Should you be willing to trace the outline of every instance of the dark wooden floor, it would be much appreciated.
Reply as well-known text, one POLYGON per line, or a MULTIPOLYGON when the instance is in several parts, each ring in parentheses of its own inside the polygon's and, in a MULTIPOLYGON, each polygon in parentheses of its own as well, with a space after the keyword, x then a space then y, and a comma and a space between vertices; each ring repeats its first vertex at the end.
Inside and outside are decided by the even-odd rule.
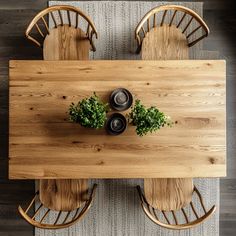
MULTIPOLYGON (((23 203, 30 199, 33 195, 34 189, 34 181, 7 181, 8 134, 8 63, 9 59, 41 59, 41 54, 40 50, 25 39, 24 35, 24 31, 28 23, 36 13, 47 6, 47 0, 1 0, 0 3, 0 236, 28 236, 33 235, 33 228, 23 221, 19 216, 16 209, 18 204, 23 203)), ((211 30, 211 34, 205 42, 205 48, 214 51, 220 51, 221 56, 227 60, 227 138, 228 174, 227 178, 221 179, 220 228, 220 236, 232 236, 236 235, 236 140, 235 138, 236 132, 236 48, 234 45, 236 41, 236 17, 234 4, 235 0, 206 0, 204 7, 204 18, 208 24, 211 30)))

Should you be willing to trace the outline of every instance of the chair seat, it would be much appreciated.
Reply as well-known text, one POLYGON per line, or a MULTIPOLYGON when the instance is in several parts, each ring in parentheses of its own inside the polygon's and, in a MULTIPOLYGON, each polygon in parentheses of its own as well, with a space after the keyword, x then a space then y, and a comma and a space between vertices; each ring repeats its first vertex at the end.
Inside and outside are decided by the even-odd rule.
POLYGON ((182 208, 190 203, 192 199, 193 189, 194 188, 192 179, 190 178, 178 178, 174 179, 144 179, 144 190, 146 199, 149 205, 151 205, 153 208, 165 211, 178 210, 182 208))
POLYGON ((162 26, 160 26, 152 28, 145 36, 142 43, 141 58, 144 60, 179 60, 188 59, 189 57, 189 51, 188 42, 185 35, 183 34, 181 30, 174 25, 170 26, 165 24, 162 26))
POLYGON ((51 180, 40 180, 39 187, 39 197, 42 204, 46 207, 52 210, 59 211, 72 211, 80 207, 84 202, 88 200, 88 180, 82 179, 77 180, 75 179, 73 180, 69 179, 64 180, 58 179, 59 180, 53 179, 51 180))
POLYGON ((46 36, 45 41, 44 39, 43 52, 44 60, 88 60, 89 58, 90 42, 88 38, 84 32, 81 29, 77 28, 71 27, 68 25, 62 25, 64 26, 59 26, 50 30, 50 34, 46 36))

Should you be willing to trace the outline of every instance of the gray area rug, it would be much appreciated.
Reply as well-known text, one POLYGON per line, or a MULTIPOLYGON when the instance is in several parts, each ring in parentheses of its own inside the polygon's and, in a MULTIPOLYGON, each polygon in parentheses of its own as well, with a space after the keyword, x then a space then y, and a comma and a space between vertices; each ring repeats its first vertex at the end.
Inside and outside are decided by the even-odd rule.
MULTIPOLYGON (((35 229, 35 236, 72 236, 76 235, 81 236, 158 236, 170 236, 174 235, 185 236, 215 236, 219 235, 219 179, 195 179, 194 182, 203 195, 207 209, 216 203, 217 211, 213 217, 204 223, 192 229, 180 231, 167 230, 156 225, 148 219, 142 211, 136 189, 137 184, 143 185, 143 181, 138 179, 131 179, 125 180, 92 180, 91 184, 95 182, 99 185, 96 194, 96 198, 90 210, 83 220, 73 226, 66 229, 58 230, 49 230, 35 229)), ((136 47, 136 43, 134 39, 134 30, 137 24, 144 14, 152 8, 156 6, 170 3, 161 2, 127 1, 77 1, 73 2, 59 1, 50 1, 48 5, 55 5, 66 4, 75 6, 81 8, 94 22, 99 34, 99 38, 95 43, 97 48, 97 52, 89 54, 91 59, 139 59, 139 56, 134 54, 136 47)), ((203 50, 201 43, 191 48, 191 59, 216 59, 217 53, 208 52, 203 50)), ((183 5, 192 9, 202 16, 202 3, 179 2, 174 4, 183 5)), ((56 214, 50 214, 46 220, 55 222, 56 214)))

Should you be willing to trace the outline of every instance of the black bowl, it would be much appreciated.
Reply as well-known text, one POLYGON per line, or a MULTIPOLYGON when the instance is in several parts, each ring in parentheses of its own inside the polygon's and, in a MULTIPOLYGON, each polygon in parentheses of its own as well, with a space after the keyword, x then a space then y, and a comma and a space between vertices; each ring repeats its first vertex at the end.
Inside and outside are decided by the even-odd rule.
POLYGON ((126 89, 122 88, 118 88, 113 91, 110 96, 110 106, 115 110, 122 111, 126 110, 131 106, 133 102, 133 98, 131 93, 126 89))
POLYGON ((125 117, 122 114, 118 113, 113 113, 109 118, 107 121, 106 126, 107 132, 112 135, 118 135, 124 132, 127 126, 127 121, 125 117))

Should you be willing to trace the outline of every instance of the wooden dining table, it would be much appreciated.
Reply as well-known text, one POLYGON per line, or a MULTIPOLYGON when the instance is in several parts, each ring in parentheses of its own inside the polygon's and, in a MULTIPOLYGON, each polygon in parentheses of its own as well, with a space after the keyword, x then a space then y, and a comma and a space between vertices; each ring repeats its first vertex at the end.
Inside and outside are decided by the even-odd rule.
MULTIPOLYGON (((103 178, 142 178, 217 177, 226 176, 226 66, 224 60, 193 60, 149 61, 140 60, 132 61, 128 60, 98 61, 59 61, 16 60, 10 61, 9 70, 9 179, 50 179, 103 178), (82 127, 78 124, 69 121, 68 108, 72 102, 76 103, 82 99, 91 96, 94 92, 105 102, 109 102, 109 96, 115 88, 126 88, 132 93, 134 100, 139 99, 146 106, 155 106, 171 118, 173 123, 172 127, 165 127, 156 132, 140 137, 136 134, 134 126, 130 125, 123 134, 116 136, 109 135, 104 128, 96 130, 82 127)), ((129 110, 121 113, 128 114, 129 110)), ((111 110, 108 115, 115 111, 111 110)))

